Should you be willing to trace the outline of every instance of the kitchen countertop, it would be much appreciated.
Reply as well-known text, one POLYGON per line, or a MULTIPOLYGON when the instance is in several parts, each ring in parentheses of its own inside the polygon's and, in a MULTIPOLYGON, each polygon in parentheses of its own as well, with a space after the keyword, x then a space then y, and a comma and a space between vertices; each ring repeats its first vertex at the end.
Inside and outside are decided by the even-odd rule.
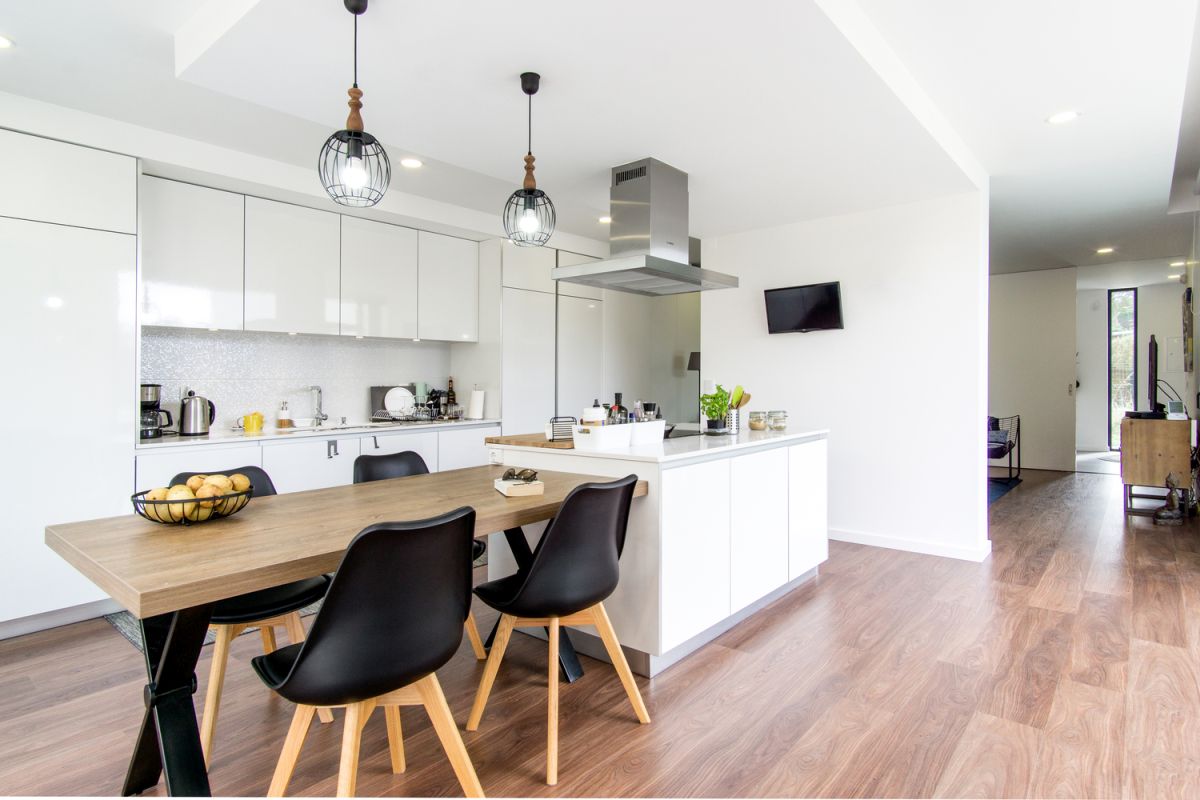
POLYGON ((659 443, 631 446, 610 450, 595 451, 574 449, 559 450, 502 444, 489 444, 489 448, 535 452, 542 454, 667 463, 702 458, 719 457, 723 454, 785 443, 799 443, 828 437, 828 430, 796 431, 751 431, 747 429, 737 435, 701 436, 692 436, 679 439, 667 439, 659 443))
POLYGON ((341 425, 328 425, 312 428, 279 429, 271 427, 258 434, 247 434, 239 430, 215 430, 204 436, 183 436, 173 435, 151 440, 138 440, 134 450, 143 451, 166 448, 223 444, 277 442, 311 438, 325 438, 357 434, 367 435, 374 434, 409 433, 456 428, 466 428, 500 425, 501 419, 484 419, 429 422, 383 423, 365 423, 341 425))

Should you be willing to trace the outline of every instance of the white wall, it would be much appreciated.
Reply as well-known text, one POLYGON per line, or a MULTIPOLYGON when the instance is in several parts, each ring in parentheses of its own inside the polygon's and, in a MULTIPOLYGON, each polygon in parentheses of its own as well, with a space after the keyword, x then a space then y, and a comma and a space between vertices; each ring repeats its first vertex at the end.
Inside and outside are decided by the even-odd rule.
POLYGON ((989 359, 989 415, 999 416, 1021 415, 1022 465, 1028 468, 1073 471, 1075 467, 1075 438, 1076 430, 1074 388, 1076 353, 1076 267, 990 276, 989 359))
POLYGON ((830 429, 830 530, 833 538, 907 550, 980 560, 987 555, 984 431, 986 410, 987 190, 704 240, 704 267, 740 276, 740 288, 702 293, 702 362, 704 379, 745 386, 753 395, 751 410, 787 409, 790 430, 830 429), (767 335, 763 289, 839 279, 846 329, 802 334, 767 335))
MULTIPOLYGON (((1183 369, 1182 316, 1182 299, 1184 287, 1177 283, 1143 286, 1138 288, 1138 311, 1137 324, 1138 346, 1138 377, 1137 408, 1149 410, 1148 397, 1149 370, 1147 361, 1150 335, 1155 335, 1158 346, 1158 367, 1159 379, 1168 383, 1179 393, 1190 411, 1194 411, 1195 399, 1187 397, 1187 376, 1183 369)), ((1169 395, 1160 385, 1158 402, 1165 403, 1169 395)))
POLYGON ((1080 384, 1076 396, 1076 449, 1087 451, 1108 450, 1108 404, 1107 345, 1108 339, 1107 290, 1101 289, 1078 290, 1076 298, 1076 378, 1080 384))

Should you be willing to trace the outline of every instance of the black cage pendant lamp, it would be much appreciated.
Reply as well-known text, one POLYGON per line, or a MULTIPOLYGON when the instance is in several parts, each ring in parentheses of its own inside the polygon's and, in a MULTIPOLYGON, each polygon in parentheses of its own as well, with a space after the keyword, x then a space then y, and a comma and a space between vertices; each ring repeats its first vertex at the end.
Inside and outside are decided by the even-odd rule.
POLYGON ((375 137, 365 131, 361 114, 363 92, 357 86, 357 35, 358 17, 367 10, 368 0, 344 0, 345 8, 354 15, 354 83, 348 91, 350 112, 344 129, 335 132, 324 143, 318 159, 318 170, 321 182, 330 197, 338 204, 355 207, 369 207, 381 202, 390 182, 391 168, 386 151, 375 137))
POLYGON ((537 188, 534 176, 534 157, 531 151, 532 97, 539 90, 540 74, 527 72, 520 76, 522 89, 529 99, 528 142, 523 187, 512 194, 506 203, 503 214, 503 224, 507 236, 516 245, 533 247, 545 245, 554 232, 556 221, 554 205, 545 193, 537 188))

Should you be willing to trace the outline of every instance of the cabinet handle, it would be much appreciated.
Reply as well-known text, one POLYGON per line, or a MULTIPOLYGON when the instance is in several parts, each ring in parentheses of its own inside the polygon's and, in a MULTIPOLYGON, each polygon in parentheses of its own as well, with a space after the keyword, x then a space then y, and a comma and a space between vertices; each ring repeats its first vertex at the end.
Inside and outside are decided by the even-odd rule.
POLYGON ((331 440, 327 442, 327 458, 331 459, 338 455, 337 444, 336 440, 331 440))
POLYGON ((372 438, 373 440, 375 449, 379 449, 379 446, 377 436, 373 436, 372 438))

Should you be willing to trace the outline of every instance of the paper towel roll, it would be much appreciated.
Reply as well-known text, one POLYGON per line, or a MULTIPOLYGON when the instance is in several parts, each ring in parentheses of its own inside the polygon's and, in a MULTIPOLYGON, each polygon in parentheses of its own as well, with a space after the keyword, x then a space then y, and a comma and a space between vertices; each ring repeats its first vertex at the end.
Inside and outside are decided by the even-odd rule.
POLYGON ((484 419, 484 405, 485 391, 481 390, 473 390, 471 394, 465 418, 475 420, 484 419))

